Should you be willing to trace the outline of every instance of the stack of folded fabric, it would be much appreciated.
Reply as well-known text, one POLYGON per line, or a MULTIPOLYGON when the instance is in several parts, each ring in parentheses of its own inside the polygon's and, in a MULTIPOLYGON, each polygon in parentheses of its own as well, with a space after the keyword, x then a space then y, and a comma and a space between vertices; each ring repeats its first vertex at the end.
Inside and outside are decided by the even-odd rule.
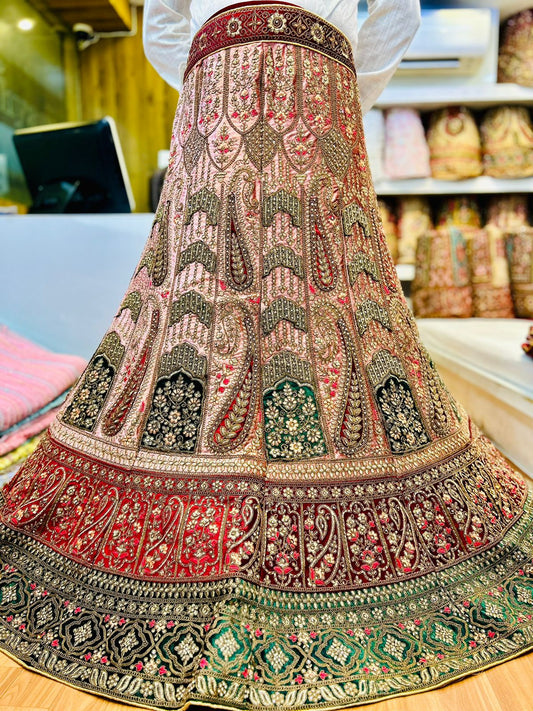
POLYGON ((0 325, 0 487, 11 477, 23 461, 36 447, 40 436, 47 428, 54 418, 69 390, 84 370, 87 361, 79 357, 53 353, 10 331, 6 326, 0 325))

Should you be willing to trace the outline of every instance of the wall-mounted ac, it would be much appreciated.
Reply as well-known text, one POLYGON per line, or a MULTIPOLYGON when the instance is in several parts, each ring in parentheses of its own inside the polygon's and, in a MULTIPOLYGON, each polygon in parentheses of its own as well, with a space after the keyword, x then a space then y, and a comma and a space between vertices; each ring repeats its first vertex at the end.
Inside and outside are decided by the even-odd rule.
POLYGON ((415 76, 419 84, 496 83, 499 33, 499 10, 492 8, 461 8, 459 9, 423 9, 421 25, 395 75, 391 84, 405 83, 410 84, 415 76))
POLYGON ((496 77, 496 64, 497 60, 499 16, 496 9, 444 9, 423 11, 421 25, 398 69, 399 75, 415 72, 419 76, 423 74, 472 75, 481 72, 490 73, 494 70, 494 82, 496 77))

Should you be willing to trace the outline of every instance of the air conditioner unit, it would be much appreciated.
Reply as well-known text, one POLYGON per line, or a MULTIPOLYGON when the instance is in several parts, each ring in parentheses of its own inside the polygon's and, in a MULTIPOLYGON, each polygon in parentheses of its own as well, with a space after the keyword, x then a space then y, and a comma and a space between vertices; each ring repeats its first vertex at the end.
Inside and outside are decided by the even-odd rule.
POLYGON ((499 32, 499 11, 494 8, 460 8, 458 9, 423 9, 421 25, 410 46, 393 79, 393 84, 404 79, 408 81, 411 77, 424 78, 423 83, 430 83, 434 79, 436 83, 465 83, 496 82, 499 32))
POLYGON ((497 61, 498 22, 499 18, 497 9, 480 9, 444 9, 423 11, 421 25, 398 69, 399 75, 414 72, 418 75, 428 73, 471 75, 479 72, 487 58, 497 61))

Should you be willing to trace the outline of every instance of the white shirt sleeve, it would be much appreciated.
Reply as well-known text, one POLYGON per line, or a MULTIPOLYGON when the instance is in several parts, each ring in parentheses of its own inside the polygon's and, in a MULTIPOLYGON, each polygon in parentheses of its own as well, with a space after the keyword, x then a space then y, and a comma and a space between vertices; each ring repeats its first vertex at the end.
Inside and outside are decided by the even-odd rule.
POLYGON ((368 0, 368 16, 359 29, 355 59, 361 102, 362 112, 366 113, 373 105, 391 78, 419 27, 421 17, 419 0, 368 0))
POLYGON ((192 41, 190 19, 189 0, 145 0, 143 20, 143 44, 146 57, 161 76, 175 89, 181 90, 190 47, 192 41))
MULTIPOLYGON (((353 41, 357 44, 355 57, 363 114, 370 109, 392 76, 420 24, 420 0, 368 0, 368 16, 353 41)), ((175 89, 181 90, 190 47, 192 40, 190 0, 145 0, 143 30, 143 39, 145 54, 158 73, 175 89)), ((357 3, 352 0, 331 0, 331 10, 323 13, 329 20, 343 28, 353 24, 355 34, 357 22, 357 3)), ((210 13, 208 1, 201 8, 208 17, 210 13)), ((217 2, 212 9, 219 7, 217 2)))

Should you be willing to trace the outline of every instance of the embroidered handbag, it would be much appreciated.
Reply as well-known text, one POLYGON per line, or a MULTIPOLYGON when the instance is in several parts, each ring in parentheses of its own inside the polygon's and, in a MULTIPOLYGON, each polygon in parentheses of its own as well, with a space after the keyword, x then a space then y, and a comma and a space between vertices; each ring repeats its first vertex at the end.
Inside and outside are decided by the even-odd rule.
POLYGON ((509 18, 503 28, 500 45, 498 68, 498 82, 511 82, 521 84, 525 86, 533 86, 533 9, 527 9, 509 18))
POLYGON ((506 244, 509 266, 512 296, 516 315, 523 318, 533 318, 533 227, 523 227, 518 231, 507 236, 506 244))
POLYGON ((476 177, 482 173, 481 148, 479 132, 472 113, 466 107, 448 107, 432 113, 427 139, 430 152, 430 163, 432 176, 437 179, 448 180, 455 180, 476 177))
POLYGON ((415 316, 423 318, 459 317, 465 318, 473 316, 472 293, 467 256, 466 242, 461 231, 454 227, 440 227, 427 233, 419 238, 416 253, 415 277, 412 284, 412 292, 413 308, 415 316))
POLYGON ((529 113, 526 107, 508 106, 491 109, 487 112, 481 124, 481 132, 483 151, 483 160, 484 174, 500 178, 519 178, 533 175, 533 130, 529 113))

